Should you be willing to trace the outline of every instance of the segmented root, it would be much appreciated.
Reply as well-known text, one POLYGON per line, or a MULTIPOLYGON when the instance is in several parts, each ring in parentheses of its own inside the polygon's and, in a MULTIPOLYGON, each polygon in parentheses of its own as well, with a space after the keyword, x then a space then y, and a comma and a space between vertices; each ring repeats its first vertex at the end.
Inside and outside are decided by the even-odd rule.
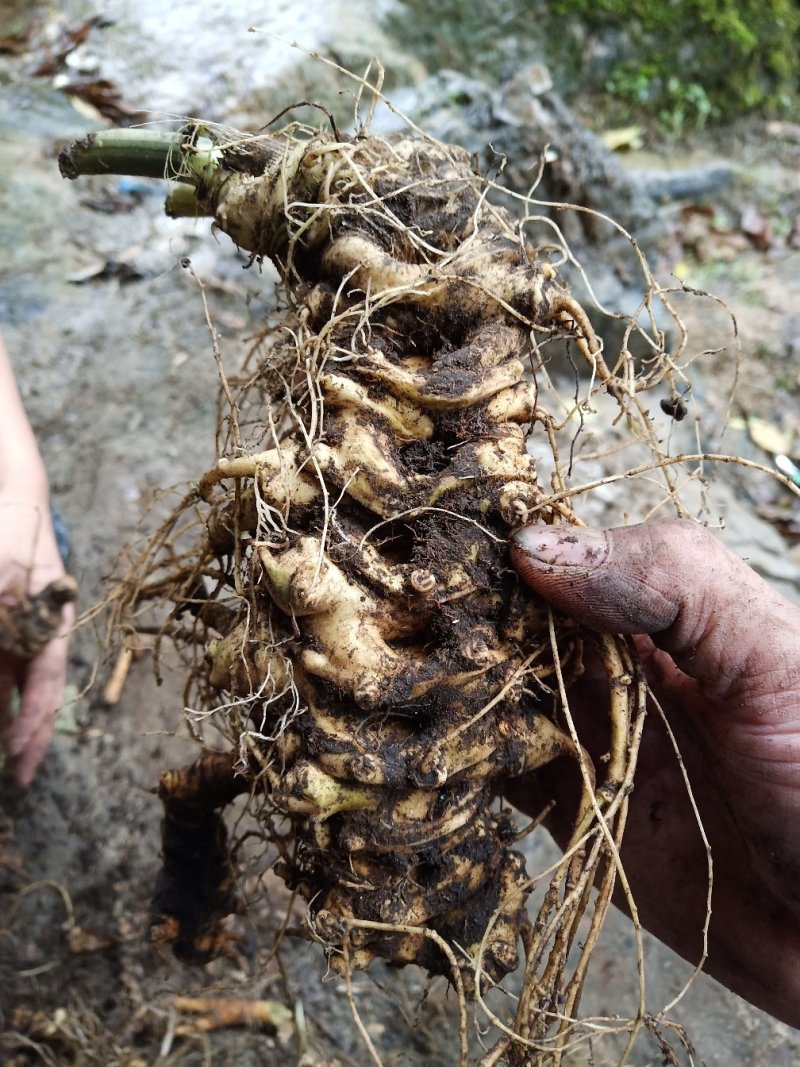
POLYGON ((289 306, 279 327, 262 338, 246 385, 233 396, 227 447, 145 554, 147 578, 130 581, 118 609, 132 613, 146 596, 171 596, 177 616, 193 618, 181 634, 193 655, 194 716, 219 712, 234 753, 161 781, 165 810, 165 869, 155 900, 157 931, 184 955, 204 958, 213 950, 217 918, 236 904, 220 809, 239 792, 250 791, 268 837, 275 813, 290 821, 295 847, 281 845, 277 873, 309 902, 309 925, 337 971, 366 966, 377 957, 450 976, 460 993, 478 998, 517 966, 521 939, 527 967, 515 1023, 500 1049, 515 1062, 557 1062, 574 1021, 589 959, 613 890, 643 703, 633 653, 621 639, 601 638, 598 649, 608 677, 608 760, 599 783, 569 716, 568 687, 581 672, 584 644, 598 641, 567 618, 553 617, 520 583, 508 562, 508 533, 521 523, 577 523, 566 501, 542 487, 525 440, 543 427, 558 469, 551 413, 541 408, 534 379, 542 344, 562 338, 584 355, 595 381, 625 408, 636 393, 610 371, 585 312, 504 209, 492 205, 465 152, 426 140, 297 136, 293 130, 263 142, 232 136, 215 147, 187 141, 181 180, 191 183, 196 205, 255 258, 270 256, 282 273, 289 306), (558 758, 573 760, 583 784, 573 837, 532 922, 525 908, 531 887, 510 814, 492 804, 505 783, 558 758), (202 515, 203 535, 187 553, 175 548, 182 516, 202 515))

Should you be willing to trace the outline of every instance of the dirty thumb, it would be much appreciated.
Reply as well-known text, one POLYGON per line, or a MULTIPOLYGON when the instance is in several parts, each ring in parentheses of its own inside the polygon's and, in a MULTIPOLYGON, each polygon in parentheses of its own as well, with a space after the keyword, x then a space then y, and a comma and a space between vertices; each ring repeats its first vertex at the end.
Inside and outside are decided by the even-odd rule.
POLYGON ((635 634, 664 634, 656 643, 674 653, 696 653, 712 628, 719 639, 740 632, 744 614, 749 626, 758 625, 759 616, 769 617, 775 610, 774 601, 783 599, 704 527, 685 519, 641 524, 604 531, 572 526, 527 526, 512 535, 511 559, 523 580, 551 604, 591 628, 601 631, 635 634))
POLYGON ((651 635, 654 645, 667 653, 682 672, 699 682, 703 694, 724 702, 731 714, 749 714, 747 708, 762 707, 765 722, 781 714, 776 692, 800 691, 800 668, 797 662, 797 636, 800 631, 800 607, 782 596, 702 525, 685 520, 654 522, 603 531, 578 527, 528 526, 512 535, 511 558, 522 579, 556 608, 596 631, 651 635))

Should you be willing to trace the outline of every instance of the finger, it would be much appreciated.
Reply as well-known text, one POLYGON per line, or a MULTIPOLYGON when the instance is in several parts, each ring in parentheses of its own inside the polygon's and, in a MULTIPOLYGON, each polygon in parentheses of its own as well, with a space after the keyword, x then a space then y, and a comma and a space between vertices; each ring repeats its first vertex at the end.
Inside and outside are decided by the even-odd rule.
POLYGON ((8 753, 16 760, 15 775, 18 785, 25 787, 30 785, 52 738, 56 715, 62 703, 66 678, 68 647, 68 636, 62 636, 51 642, 35 660, 31 661, 22 688, 19 714, 10 726, 7 737, 8 753))
POLYGON ((706 694, 722 701, 755 685, 747 698, 769 695, 785 698, 790 690, 800 690, 797 639, 800 628, 800 609, 784 599, 703 527, 687 521, 674 520, 601 531, 575 527, 528 526, 514 534, 511 557, 522 578, 553 605, 592 628, 608 632, 652 634, 655 645, 669 653, 682 671, 700 682, 706 694))
POLYGON ((11 717, 11 710, 13 697, 17 689, 13 667, 8 657, 0 654, 0 735, 4 734, 11 717))

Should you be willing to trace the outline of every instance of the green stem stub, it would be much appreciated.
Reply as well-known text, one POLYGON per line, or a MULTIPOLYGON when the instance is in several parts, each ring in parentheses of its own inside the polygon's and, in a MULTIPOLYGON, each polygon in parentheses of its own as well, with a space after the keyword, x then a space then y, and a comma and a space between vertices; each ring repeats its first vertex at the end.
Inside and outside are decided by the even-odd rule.
POLYGON ((183 170, 182 161, 183 135, 178 131, 171 132, 137 129, 119 129, 90 134, 63 149, 59 156, 59 168, 64 178, 75 179, 82 175, 108 174, 156 178, 175 177, 183 170))
POLYGON ((169 216, 213 217, 218 228, 229 235, 239 247, 260 256, 284 254, 295 232, 303 231, 303 244, 313 243, 316 234, 308 230, 303 217, 299 225, 286 218, 286 203, 313 203, 321 184, 324 168, 317 156, 308 156, 308 142, 293 142, 281 137, 228 136, 221 144, 206 125, 192 120, 179 130, 171 132, 144 128, 111 130, 92 134, 66 147, 59 156, 61 175, 72 180, 83 175, 125 175, 171 180, 177 183, 168 196, 166 207, 169 216))
POLYGON ((202 135, 196 127, 170 132, 146 129, 116 129, 92 134, 69 145, 59 154, 59 165, 62 176, 71 180, 83 175, 121 175, 175 180, 192 185, 210 182, 220 164, 222 153, 210 137, 202 135))

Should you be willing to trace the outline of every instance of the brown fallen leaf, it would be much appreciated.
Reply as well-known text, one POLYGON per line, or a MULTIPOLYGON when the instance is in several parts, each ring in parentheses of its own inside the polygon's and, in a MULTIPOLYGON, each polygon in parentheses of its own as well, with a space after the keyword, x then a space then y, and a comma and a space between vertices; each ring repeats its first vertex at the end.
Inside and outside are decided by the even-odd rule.
POLYGON ((711 205, 690 204, 686 206, 681 213, 677 231, 677 235, 684 249, 691 251, 700 262, 727 261, 733 260, 740 253, 752 247, 750 240, 742 233, 734 230, 722 228, 717 221, 715 208, 711 205))
POLYGON ((122 285, 146 279, 149 275, 131 263, 122 260, 108 259, 91 264, 84 269, 69 276, 67 281, 75 285, 84 285, 92 282, 110 280, 116 280, 122 285))
POLYGON ((93 16, 73 30, 65 29, 58 40, 52 47, 48 48, 33 72, 34 76, 51 76, 60 70, 68 56, 78 47, 85 42, 93 28, 110 24, 101 16, 93 16))
POLYGON ((83 78, 70 81, 58 86, 61 91, 72 98, 80 100, 87 104, 98 114, 119 126, 130 126, 147 121, 149 113, 137 108, 124 100, 119 90, 112 81, 102 78, 83 78))
POLYGON ((4 35, 0 35, 0 53, 20 55, 25 53, 28 49, 30 39, 31 31, 27 29, 19 33, 4 35))
POLYGON ((756 248, 761 251, 767 251, 774 243, 774 235, 770 220, 753 205, 747 205, 742 209, 740 223, 741 231, 745 234, 756 248))

